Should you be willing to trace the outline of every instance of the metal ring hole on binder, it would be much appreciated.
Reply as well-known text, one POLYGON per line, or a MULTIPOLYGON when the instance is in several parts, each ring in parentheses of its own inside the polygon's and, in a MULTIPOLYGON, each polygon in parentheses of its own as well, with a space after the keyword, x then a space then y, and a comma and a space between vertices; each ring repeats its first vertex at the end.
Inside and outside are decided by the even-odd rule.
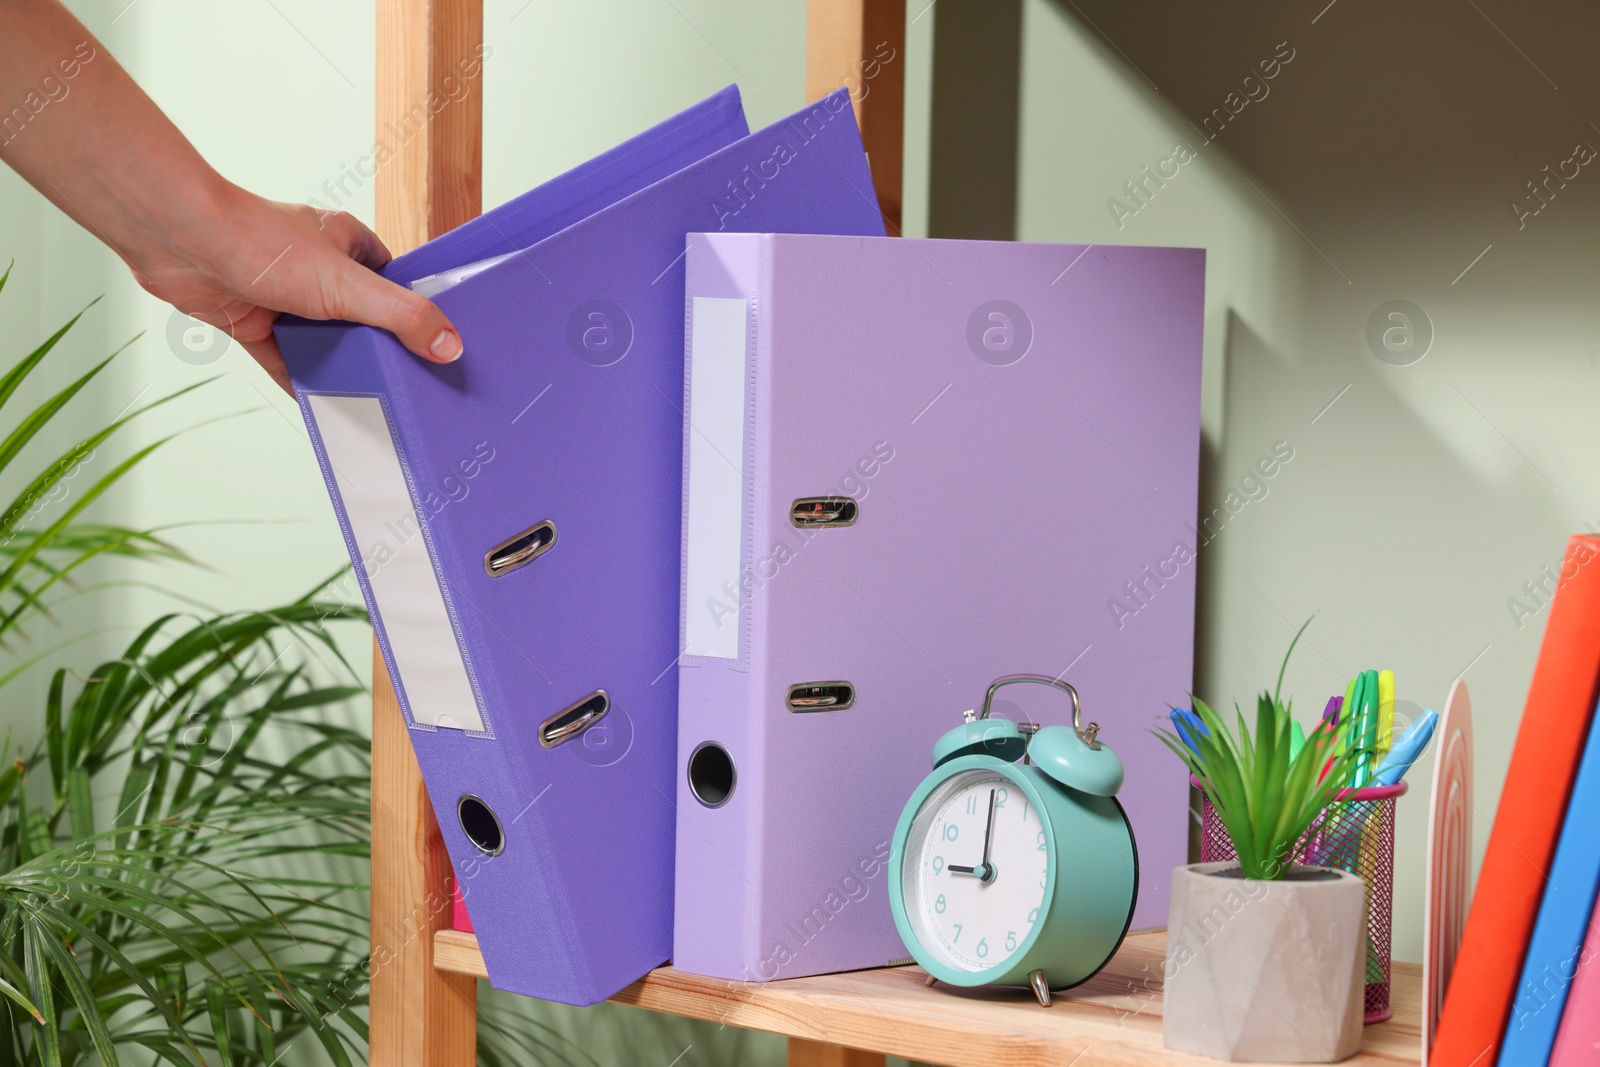
POLYGON ((491 549, 484 557, 484 569, 490 577, 499 577, 525 566, 548 550, 556 542, 557 532, 555 525, 549 521, 544 521, 491 549))
POLYGON ((598 690, 547 719, 541 726, 539 736, 541 745, 546 748, 553 748, 579 735, 606 715, 609 710, 609 698, 605 690, 598 690))
POLYGON ((737 774, 731 755, 719 743, 707 741, 697 746, 689 757, 687 770, 689 787, 697 800, 707 808, 718 808, 729 802, 736 786, 737 774))
POLYGON ((797 499, 791 504, 790 523, 797 528, 830 527, 845 527, 856 523, 859 513, 859 507, 856 501, 847 497, 814 497, 797 499))
POLYGON ((789 711, 798 713, 825 712, 843 710, 852 706, 855 699, 854 685, 846 681, 830 681, 826 682, 796 684, 789 687, 786 693, 786 705, 789 711))
POLYGON ((473 845, 480 851, 489 856, 496 856, 503 852, 505 845, 504 833, 498 818, 486 802, 473 794, 465 794, 458 800, 458 819, 464 832, 473 845))

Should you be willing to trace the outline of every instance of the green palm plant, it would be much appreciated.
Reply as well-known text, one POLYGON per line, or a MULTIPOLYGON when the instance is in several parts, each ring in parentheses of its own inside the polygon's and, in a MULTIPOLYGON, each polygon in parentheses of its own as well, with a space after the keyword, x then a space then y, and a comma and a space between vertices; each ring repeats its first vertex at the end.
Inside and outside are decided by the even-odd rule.
MULTIPOLYGON (((135 451, 75 492, 72 484, 101 446, 130 422, 207 383, 201 382, 126 412, 56 456, 39 472, 31 475, 0 514, 0 646, 16 633, 31 616, 49 612, 46 596, 71 579, 79 569, 100 557, 187 559, 180 550, 151 532, 114 525, 80 523, 79 516, 129 471, 172 439, 166 435, 135 451), (25 524, 57 503, 63 505, 49 523, 34 531, 25 524)), ((14 462, 56 416, 126 348, 126 344, 19 418, 0 440, 0 479, 10 476, 14 462)), ((27 379, 87 311, 87 307, 0 376, 0 409, 4 409, 27 379)), ((0 277, 0 293, 12 274, 9 266, 0 277)))
MULTIPOLYGON (((326 714, 362 691, 330 636, 329 623, 366 618, 363 611, 324 596, 326 586, 274 611, 158 619, 84 677, 62 668, 54 673, 34 744, 0 741, 0 1016, 0 1066, 154 1059, 178 1063, 267 1064, 307 1036, 336 1064, 365 1058, 365 888, 370 791, 368 739, 326 714), (331 661, 341 681, 318 681, 305 660, 311 650, 331 661)), ((82 513, 173 435, 161 436, 90 476, 84 474, 100 449, 131 421, 200 386, 182 389, 128 411, 53 457, 37 473, 18 471, 20 456, 117 354, 113 353, 0 429, 0 478, 22 484, 0 515, 0 648, 11 654, 0 685, 60 647, 22 658, 13 639, 30 640, 26 627, 82 591, 78 572, 98 558, 189 561, 154 531, 82 521, 82 513)), ((81 318, 82 311, 0 376, 0 410, 15 405, 18 391, 81 318)))
POLYGON ((1274 692, 1259 694, 1254 734, 1236 705, 1236 728, 1231 732, 1222 718, 1202 700, 1190 694, 1204 728, 1182 736, 1162 728, 1154 731, 1183 762, 1216 809, 1247 879, 1278 880, 1289 872, 1297 846, 1341 788, 1348 782, 1359 757, 1370 751, 1354 747, 1349 727, 1354 717, 1344 714, 1337 725, 1323 719, 1299 744, 1291 704, 1281 700, 1281 684, 1294 648, 1310 620, 1296 633, 1283 660, 1274 692))
POLYGON ((46 701, 44 742, 0 774, 0 984, 11 1023, 0 1062, 57 1065, 96 1057, 108 1065, 135 1048, 170 1062, 272 1063, 299 1036, 309 1033, 335 1063, 349 1063, 364 1045, 364 973, 351 982, 365 952, 364 883, 369 787, 366 737, 317 713, 361 693, 357 685, 315 685, 302 667, 281 666, 289 642, 317 644, 338 655, 325 624, 362 616, 359 610, 307 597, 275 610, 192 620, 163 616, 80 683, 57 670, 46 701), (273 759, 262 743, 273 734, 295 742, 293 755, 273 759))

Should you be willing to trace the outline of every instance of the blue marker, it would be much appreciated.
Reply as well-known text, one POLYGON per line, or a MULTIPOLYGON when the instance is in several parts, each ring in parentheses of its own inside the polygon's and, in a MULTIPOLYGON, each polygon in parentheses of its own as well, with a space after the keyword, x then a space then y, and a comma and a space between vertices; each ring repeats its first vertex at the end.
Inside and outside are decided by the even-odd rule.
POLYGON ((1201 717, 1192 710, 1173 708, 1170 713, 1172 723, 1181 740, 1194 754, 1199 755, 1199 738, 1209 736, 1209 731, 1201 717))
POLYGON ((1437 725, 1439 715, 1432 709, 1427 709, 1410 727, 1394 745, 1379 767, 1373 778, 1373 784, 1381 786, 1395 785, 1401 780, 1429 743, 1437 725))

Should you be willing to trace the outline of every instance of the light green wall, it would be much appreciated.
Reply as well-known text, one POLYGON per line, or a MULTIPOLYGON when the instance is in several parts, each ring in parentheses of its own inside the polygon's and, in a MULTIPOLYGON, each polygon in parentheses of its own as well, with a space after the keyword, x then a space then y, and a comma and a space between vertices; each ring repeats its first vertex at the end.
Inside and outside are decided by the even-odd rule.
MULTIPOLYGON (((146 443, 183 426, 192 428, 152 457, 116 490, 101 513, 133 526, 188 524, 169 535, 210 566, 209 570, 168 567, 139 575, 219 608, 264 608, 296 597, 347 563, 330 510, 312 491, 321 481, 303 428, 288 399, 271 387, 237 345, 206 367, 180 361, 169 342, 172 311, 139 289, 119 260, 7 172, 3 178, 8 215, 36 215, 36 245, 10 248, 21 273, 39 286, 36 331, 54 325, 98 294, 106 295, 74 334, 73 350, 84 361, 143 333, 74 409, 80 430, 109 419, 131 402, 142 402, 220 374, 215 383, 129 429, 125 444, 146 443)), ((264 195, 299 202, 318 195, 322 183, 371 141, 373 62, 371 5, 327 5, 291 0, 259 5, 221 5, 188 0, 94 0, 70 5, 221 172, 264 195)), ((131 591, 101 605, 94 623, 116 643, 173 602, 154 592, 131 591)), ((370 219, 370 188, 351 208, 370 219)), ((351 653, 365 670, 364 644, 352 634, 351 653)))
MULTIPOLYGON (((1600 386, 1593 241, 1600 215, 1600 185, 1585 173, 1520 230, 1508 203, 1579 140, 1600 146, 1581 113, 1594 73, 1567 45, 1594 29, 1594 14, 1571 9, 1535 37, 1513 34, 1562 85, 1559 93, 1482 18, 1458 19, 1452 6, 1427 2, 1400 15, 1344 5, 1289 6, 1247 2, 1227 15, 1185 6, 1154 24, 1116 3, 1025 0, 1020 240, 1193 245, 1208 249, 1201 511, 1209 514, 1276 440, 1290 442, 1296 457, 1200 552, 1197 687, 1208 701, 1246 704, 1271 683, 1296 627, 1316 615, 1284 683, 1307 720, 1359 669, 1392 667, 1401 700, 1441 710, 1453 679, 1464 677, 1473 694, 1477 747, 1474 849, 1481 860, 1548 613, 1517 623, 1507 603, 1548 564, 1555 571, 1569 535, 1600 523, 1595 402, 1600 386), (1377 359, 1364 338, 1369 315, 1393 298, 1421 305, 1436 331, 1430 352, 1412 366, 1391 366, 1377 359), (1262 100, 1246 107, 1209 147, 1188 116, 1209 112, 1286 38, 1295 52, 1262 100), (1108 202, 1182 141, 1199 153, 1119 227, 1108 202)), ((1398 807, 1394 956, 1420 961, 1430 753, 1407 777, 1413 791, 1398 807)))
MULTIPOLYGON (((1404 222, 1353 211, 1338 189, 1297 186, 1289 220, 1273 205, 1281 200, 1219 140, 1119 227, 1106 202, 1180 141, 1199 144, 1190 122, 1064 3, 1025 0, 1018 239, 1205 246, 1208 251, 1203 506, 1208 511, 1276 440, 1291 442, 1296 457, 1202 554, 1198 684, 1208 698, 1245 700, 1270 681, 1295 625, 1318 615, 1285 686, 1307 714, 1360 667, 1393 666, 1404 698, 1438 708, 1452 679, 1465 670, 1478 707, 1478 849, 1482 851, 1545 617, 1517 629, 1504 602, 1559 555, 1567 533, 1599 517, 1593 410, 1597 382, 1592 269, 1572 227, 1594 221, 1593 194, 1568 193, 1569 216, 1527 234, 1490 230, 1480 207, 1444 190, 1404 222), (1422 302, 1438 331, 1431 353, 1414 367, 1386 367, 1366 349, 1362 329, 1376 305, 1399 296, 1422 302), (1456 285, 1449 278, 1491 239, 1496 250, 1456 285)), ((345 560, 299 418, 235 346, 209 368, 179 361, 165 341, 171 314, 135 286, 119 262, 6 172, 0 174, 0 257, 18 259, 18 277, 0 303, 10 355, 96 295, 107 294, 69 348, 81 362, 143 330, 145 334, 76 411, 84 429, 111 416, 137 394, 148 398, 220 372, 222 379, 129 437, 142 439, 225 415, 172 443, 108 501, 103 513, 130 524, 201 523, 172 533, 213 569, 158 572, 170 589, 222 607, 261 607, 298 594, 345 560)), ((488 0, 484 201, 492 206, 730 82, 739 82, 753 126, 773 120, 802 101, 804 0, 750 4, 728 0, 488 0)), ((223 173, 262 194, 296 202, 314 198, 372 145, 373 15, 371 3, 78 0, 71 4, 223 173)), ((938 13, 909 0, 906 232, 925 233, 931 37, 938 13)), ((775 1042, 679 1030, 655 1015, 615 1012, 626 1024, 580 1038, 657 1049, 701 1041, 683 1064, 772 1059, 775 1042)), ((1402 804, 1396 907, 1396 956, 1419 959, 1425 797, 1402 804)), ((150 591, 99 601, 96 626, 115 642, 169 601, 150 591)), ((1259 109, 1307 107, 1289 89, 1317 57, 1303 54, 1259 109)), ((370 184, 344 206, 371 221, 370 184)), ((1316 157, 1316 130, 1282 146, 1316 157)), ((551 1025, 584 1028, 588 1017, 554 1011, 551 1025)), ((365 642, 353 638, 348 651, 365 672, 365 642)), ((1431 757, 1409 779, 1425 792, 1431 757)))

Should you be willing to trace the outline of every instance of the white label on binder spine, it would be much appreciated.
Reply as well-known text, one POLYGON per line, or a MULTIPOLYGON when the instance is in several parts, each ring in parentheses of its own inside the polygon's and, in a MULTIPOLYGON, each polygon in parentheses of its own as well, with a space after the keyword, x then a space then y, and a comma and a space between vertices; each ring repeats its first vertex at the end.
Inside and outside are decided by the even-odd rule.
POLYGON ((382 403, 377 397, 309 395, 308 399, 371 590, 413 723, 483 732, 484 726, 471 680, 445 602, 382 403))
POLYGON ((685 655, 734 660, 739 659, 741 550, 745 472, 744 438, 748 331, 748 303, 745 299, 695 297, 692 301, 690 331, 691 353, 687 434, 688 451, 685 565, 685 655))

